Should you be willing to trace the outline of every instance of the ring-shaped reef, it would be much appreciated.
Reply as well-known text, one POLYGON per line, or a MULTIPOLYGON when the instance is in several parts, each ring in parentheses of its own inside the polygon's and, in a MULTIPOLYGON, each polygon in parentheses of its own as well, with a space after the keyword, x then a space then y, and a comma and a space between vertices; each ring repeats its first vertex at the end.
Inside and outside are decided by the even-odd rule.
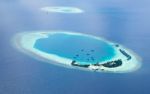
POLYGON ((90 35, 80 33, 61 31, 39 31, 35 32, 26 32, 20 33, 15 35, 13 39, 13 43, 16 48, 25 53, 32 56, 44 61, 52 64, 61 65, 65 67, 78 69, 85 70, 100 72, 105 72, 122 73, 131 72, 136 70, 140 68, 141 64, 141 60, 139 56, 129 49, 117 43, 111 42, 103 38, 98 37, 90 35))
POLYGON ((83 13, 83 10, 80 9, 76 7, 67 7, 63 6, 65 7, 61 6, 56 6, 50 7, 46 6, 48 7, 43 7, 42 6, 41 11, 44 11, 50 13, 83 13))

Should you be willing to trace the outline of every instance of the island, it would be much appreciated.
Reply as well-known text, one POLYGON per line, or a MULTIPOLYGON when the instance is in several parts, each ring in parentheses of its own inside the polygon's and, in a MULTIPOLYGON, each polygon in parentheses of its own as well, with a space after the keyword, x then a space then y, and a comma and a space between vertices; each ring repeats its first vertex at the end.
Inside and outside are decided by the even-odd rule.
POLYGON ((43 62, 57 65, 74 69, 79 69, 87 71, 99 72, 114 73, 123 73, 132 72, 139 69, 141 66, 141 58, 131 50, 127 48, 120 44, 109 41, 109 40, 91 35, 79 33, 68 31, 36 31, 32 32, 27 32, 19 33, 14 36, 12 40, 13 46, 18 49, 18 50, 43 62))
POLYGON ((127 60, 131 60, 131 56, 124 51, 125 50, 120 49, 119 50, 123 55, 127 57, 127 60))
POLYGON ((59 6, 46 6, 41 8, 40 9, 40 10, 45 12, 48 13, 68 13, 66 14, 70 13, 75 14, 79 13, 83 13, 84 11, 79 8, 75 7, 59 6))

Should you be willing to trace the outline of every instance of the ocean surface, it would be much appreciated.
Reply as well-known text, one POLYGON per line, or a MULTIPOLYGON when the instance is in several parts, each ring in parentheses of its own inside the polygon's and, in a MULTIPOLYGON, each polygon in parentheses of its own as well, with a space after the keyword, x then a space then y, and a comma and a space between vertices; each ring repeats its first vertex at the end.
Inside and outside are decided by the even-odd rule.
POLYGON ((70 35, 66 33, 58 33, 56 34, 48 35, 48 38, 43 38, 37 39, 34 45, 34 48, 46 53, 55 55, 59 56, 63 58, 71 59, 72 61, 74 60, 81 64, 97 64, 99 62, 104 62, 105 60, 109 60, 113 58, 116 54, 115 53, 115 46, 107 43, 106 41, 102 40, 95 39, 91 37, 83 35, 70 35))
POLYGON ((150 51, 150 12, 150 0, 0 0, 0 94, 150 94, 149 84, 150 80, 150 51), (33 32, 45 30, 61 30, 66 31, 83 33, 105 38, 111 41, 119 43, 132 50, 139 55, 142 59, 142 67, 138 70, 134 72, 118 74, 119 73, 101 73, 84 71, 73 69, 66 68, 46 63, 45 63, 20 52, 16 48, 12 46, 12 37, 18 33, 23 32, 33 32), (77 14, 55 13, 46 13, 40 10, 41 8, 47 6, 71 6, 79 8, 85 11, 77 14))

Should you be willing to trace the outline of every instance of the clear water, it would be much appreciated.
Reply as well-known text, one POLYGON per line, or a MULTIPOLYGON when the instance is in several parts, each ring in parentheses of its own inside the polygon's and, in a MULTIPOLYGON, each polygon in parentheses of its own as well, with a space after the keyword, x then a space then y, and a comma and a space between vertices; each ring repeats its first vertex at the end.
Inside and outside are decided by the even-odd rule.
POLYGON ((83 64, 96 64, 98 62, 102 62, 102 61, 111 59, 115 54, 115 50, 114 50, 113 46, 102 40, 95 39, 90 37, 79 35, 78 35, 58 34, 60 33, 51 35, 47 38, 42 38, 37 40, 34 46, 34 48, 38 49, 39 50, 47 53, 50 54, 58 55, 58 56, 66 58, 73 60, 78 61, 78 63, 83 64))

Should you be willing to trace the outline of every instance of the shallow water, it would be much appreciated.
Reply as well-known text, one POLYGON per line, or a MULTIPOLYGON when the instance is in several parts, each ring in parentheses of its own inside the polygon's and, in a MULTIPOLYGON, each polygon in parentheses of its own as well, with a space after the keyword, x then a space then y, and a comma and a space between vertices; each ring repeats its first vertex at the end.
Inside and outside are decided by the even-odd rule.
POLYGON ((149 84, 150 80, 150 52, 149 54, 150 48, 150 25, 149 27, 150 19, 150 5, 149 7, 150 0, 85 0, 31 0, 0 0, 0 52, 0 94, 84 94, 146 94, 150 94, 149 84), (44 63, 21 53, 14 48, 11 43, 12 36, 20 32, 25 32, 35 31, 38 30, 65 30, 75 32, 79 32, 97 36, 106 38, 107 39, 121 44, 131 49, 143 58, 142 67, 135 72, 123 74, 111 74, 89 72, 65 68, 57 66, 44 63), (40 11, 40 7, 41 8, 47 6, 72 6, 80 8, 87 12, 83 14, 61 14, 53 13, 48 14, 40 11))
POLYGON ((115 56, 115 48, 114 50, 113 45, 109 44, 103 40, 100 40, 85 36, 79 35, 71 35, 58 33, 58 34, 51 35, 50 34, 48 38, 42 38, 37 40, 34 46, 34 48, 35 48, 39 50, 47 53, 50 54, 58 55, 58 56, 74 60, 78 62, 80 62, 80 64, 95 64, 99 62, 104 62, 102 61, 108 60, 115 56))

